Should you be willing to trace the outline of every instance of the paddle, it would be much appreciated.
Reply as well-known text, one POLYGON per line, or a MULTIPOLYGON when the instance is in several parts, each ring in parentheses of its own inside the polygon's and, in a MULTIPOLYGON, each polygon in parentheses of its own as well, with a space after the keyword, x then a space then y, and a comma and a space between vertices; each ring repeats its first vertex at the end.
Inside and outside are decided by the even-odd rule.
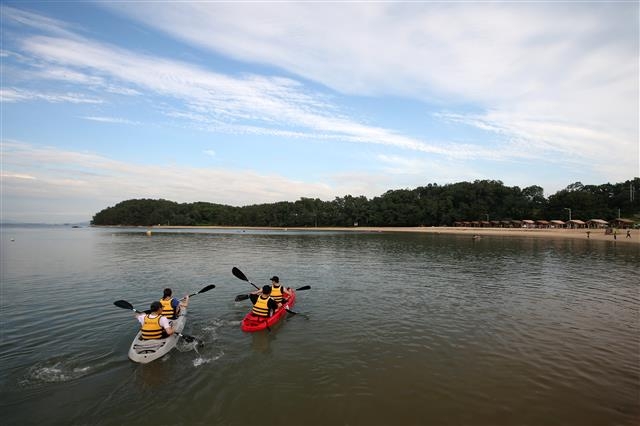
POLYGON ((293 315, 300 315, 306 319, 308 320, 310 318, 305 314, 301 314, 303 313, 293 311, 287 308, 284 309, 289 313, 293 315))
MULTIPOLYGON (((239 294, 241 295, 237 295, 235 299, 234 299, 236 302, 248 299, 249 298, 249 294, 239 294)), ((294 290, 297 291, 309 290, 311 287, 310 285, 306 285, 296 289, 294 290)))
POLYGON ((248 280, 248 279, 245 274, 236 267, 233 267, 232 270, 232 274, 238 278, 249 283, 250 284, 255 288, 258 290, 260 290, 260 288, 248 280))
MULTIPOLYGON (((214 286, 216 285, 212 284, 206 286, 196 293, 189 294, 189 297, 195 296, 195 295, 206 292, 216 287, 214 286)), ((185 298, 181 299, 184 300, 184 299, 185 298)))
MULTIPOLYGON (((245 274, 236 267, 232 267, 232 274, 238 278, 249 283, 255 288, 260 291, 260 288, 254 284, 247 278, 245 274)), ((264 318, 264 319, 267 331, 271 333, 271 329, 267 324, 267 317, 264 318)), ((245 299, 238 299, 236 296, 236 301, 249 299, 249 295, 247 294, 245 299)))
MULTIPOLYGON (((131 310, 137 313, 144 313, 140 311, 139 311, 134 308, 132 304, 125 300, 118 300, 114 302, 114 305, 121 308, 131 310)), ((187 335, 180 333, 175 333, 179 336, 182 337, 185 341, 189 343, 195 341, 197 341, 200 345, 202 342, 201 340, 189 335, 187 335)))

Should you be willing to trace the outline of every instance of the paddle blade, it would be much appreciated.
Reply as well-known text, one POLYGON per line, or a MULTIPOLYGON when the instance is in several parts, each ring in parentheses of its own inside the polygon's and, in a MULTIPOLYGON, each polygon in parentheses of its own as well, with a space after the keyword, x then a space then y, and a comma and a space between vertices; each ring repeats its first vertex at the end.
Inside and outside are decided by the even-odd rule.
POLYGON ((293 316, 298 315, 299 315, 306 319, 307 321, 309 318, 309 316, 305 314, 298 312, 293 311, 287 308, 285 308, 286 311, 293 316))
POLYGON ((248 281, 248 279, 245 274, 236 267, 233 267, 232 270, 232 274, 236 277, 242 280, 247 281, 248 281))
POLYGON ((312 287, 310 285, 306 285, 296 289, 296 291, 299 291, 308 290, 312 287))
POLYGON ((242 295, 237 295, 234 300, 236 301, 236 302, 245 300, 249 299, 249 295, 247 294, 240 294, 242 295))
POLYGON ((212 284, 205 287, 198 292, 198 294, 201 293, 203 293, 212 289, 216 287, 214 286, 216 285, 212 284))
POLYGON ((124 300, 118 300, 114 302, 115 307, 116 306, 125 309, 134 310, 133 305, 128 302, 124 300))

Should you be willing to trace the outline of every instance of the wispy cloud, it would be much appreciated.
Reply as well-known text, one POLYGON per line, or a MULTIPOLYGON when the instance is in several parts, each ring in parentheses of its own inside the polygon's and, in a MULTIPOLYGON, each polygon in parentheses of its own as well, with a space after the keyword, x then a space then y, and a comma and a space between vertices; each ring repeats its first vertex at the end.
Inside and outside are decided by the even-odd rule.
POLYGON ((119 124, 123 124, 140 125, 140 122, 134 121, 128 119, 117 117, 95 116, 84 116, 83 119, 93 121, 99 122, 119 124))
POLYGON ((430 182, 441 182, 450 183, 462 180, 472 180, 486 178, 482 173, 471 166, 467 164, 454 159, 447 161, 436 161, 429 159, 392 155, 378 155, 377 159, 383 166, 383 171, 388 175, 408 176, 410 178, 402 180, 405 185, 412 184, 415 186, 420 186, 430 182), (431 180, 427 182, 424 181, 424 176, 430 176, 431 180))
MULTIPOLYGON (((110 4, 111 8, 188 42, 245 61, 267 63, 348 94, 405 96, 439 104, 474 105, 475 113, 456 112, 459 122, 496 134, 500 144, 493 149, 462 148, 464 155, 477 158, 531 157, 567 155, 605 175, 620 177, 637 173, 638 148, 639 82, 638 3, 632 3, 459 3, 351 3, 347 4, 287 3, 253 4, 248 8, 241 4, 217 3, 161 4, 110 4), (622 158, 616 155, 616 150, 632 153, 622 158)), ((309 127, 340 129, 351 141, 365 140, 421 151, 442 154, 458 151, 460 147, 427 143, 401 135, 397 132, 333 120, 322 125, 313 117, 302 117, 309 127)))
POLYGON ((0 172, 0 176, 4 179, 22 179, 33 180, 37 179, 34 176, 25 174, 15 173, 6 172, 2 171, 4 172, 0 172))
POLYGON ((0 5, 0 12, 7 21, 17 25, 29 27, 35 30, 67 37, 73 37, 77 28, 64 21, 59 20, 38 14, 4 5, 0 5))
POLYGON ((78 198, 85 199, 91 205, 95 205, 98 199, 101 203, 116 202, 130 198, 166 198, 181 202, 208 201, 237 205, 297 199, 302 196, 332 198, 337 189, 321 182, 306 182, 290 179, 274 174, 265 175, 246 170, 217 169, 188 167, 172 165, 149 165, 116 161, 94 153, 71 151, 13 141, 4 141, 1 145, 3 172, 3 192, 6 197, 78 198))
POLYGON ((4 102, 22 102, 36 100, 41 100, 52 103, 94 104, 99 104, 104 102, 101 99, 89 97, 87 95, 80 93, 56 93, 52 92, 46 93, 28 90, 12 88, 2 88, 0 91, 0 98, 4 102))
POLYGON ((325 96, 308 90, 299 82, 289 78, 248 75, 237 77, 209 71, 194 65, 139 53, 77 37, 67 38, 44 36, 33 36, 22 41, 23 50, 34 57, 44 66, 48 77, 69 76, 78 84, 95 85, 109 81, 136 91, 150 91, 157 96, 182 101, 184 111, 174 111, 172 115, 196 119, 196 125, 218 131, 257 133, 281 136, 328 138, 355 143, 376 144, 452 157, 474 157, 493 154, 473 146, 451 143, 443 146, 405 135, 398 131, 364 124, 339 113, 338 108, 330 103, 325 96))

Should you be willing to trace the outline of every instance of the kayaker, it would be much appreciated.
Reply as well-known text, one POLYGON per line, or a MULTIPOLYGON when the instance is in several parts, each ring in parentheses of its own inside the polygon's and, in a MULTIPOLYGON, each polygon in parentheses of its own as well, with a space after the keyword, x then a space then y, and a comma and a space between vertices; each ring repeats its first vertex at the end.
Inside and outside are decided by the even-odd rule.
POLYGON ((166 316, 169 319, 176 319, 179 315, 181 306, 187 307, 189 300, 189 296, 187 295, 181 300, 172 297, 172 292, 171 288, 165 288, 163 292, 163 296, 160 302, 163 308, 162 315, 166 316))
POLYGON ((270 279, 271 281, 271 298, 273 299, 280 305, 286 302, 291 295, 291 290, 279 284, 279 276, 274 276, 270 279))
POLYGON ((142 335, 141 338, 145 340, 156 339, 160 339, 169 336, 174 333, 174 331, 168 318, 162 315, 163 309, 163 305, 158 301, 154 301, 150 307, 150 313, 136 314, 136 318, 140 322, 142 335))
POLYGON ((249 298, 253 304, 252 314, 256 316, 263 317, 267 317, 271 316, 272 312, 278 308, 278 304, 270 295, 272 290, 270 285, 266 285, 260 290, 249 294, 249 298))

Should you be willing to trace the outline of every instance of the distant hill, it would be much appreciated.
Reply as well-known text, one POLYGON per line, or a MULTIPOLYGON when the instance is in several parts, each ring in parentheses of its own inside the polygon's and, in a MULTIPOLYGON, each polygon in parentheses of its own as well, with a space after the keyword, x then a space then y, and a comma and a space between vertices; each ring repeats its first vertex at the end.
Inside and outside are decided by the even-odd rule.
POLYGON ((263 226, 286 227, 342 226, 450 226, 459 221, 551 220, 572 218, 585 220, 596 219, 610 220, 621 217, 640 221, 640 201, 637 196, 640 186, 640 178, 636 178, 617 184, 585 185, 577 181, 545 199, 542 187, 536 185, 525 188, 505 186, 501 181, 481 180, 443 185, 431 184, 413 189, 390 190, 380 196, 369 199, 365 197, 348 195, 329 201, 307 198, 302 198, 294 202, 285 201, 237 207, 207 202, 182 203, 161 199, 135 199, 123 201, 95 214, 91 223, 97 225, 150 226, 154 225, 195 226, 263 226))

